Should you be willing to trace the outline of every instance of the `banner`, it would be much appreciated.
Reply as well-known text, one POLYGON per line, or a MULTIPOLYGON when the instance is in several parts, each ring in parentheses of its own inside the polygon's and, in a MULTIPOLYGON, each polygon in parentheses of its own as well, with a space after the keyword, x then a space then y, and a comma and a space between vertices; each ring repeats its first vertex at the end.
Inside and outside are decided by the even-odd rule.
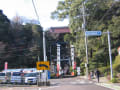
POLYGON ((8 68, 8 62, 5 62, 4 69, 5 70, 9 69, 8 68))

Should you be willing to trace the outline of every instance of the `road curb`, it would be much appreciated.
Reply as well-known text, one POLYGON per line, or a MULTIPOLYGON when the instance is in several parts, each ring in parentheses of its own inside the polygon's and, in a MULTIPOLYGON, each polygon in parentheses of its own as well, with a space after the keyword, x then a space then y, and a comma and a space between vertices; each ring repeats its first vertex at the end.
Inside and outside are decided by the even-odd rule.
POLYGON ((115 90, 120 90, 120 86, 114 85, 114 84, 102 83, 94 83, 97 85, 101 86, 115 90))

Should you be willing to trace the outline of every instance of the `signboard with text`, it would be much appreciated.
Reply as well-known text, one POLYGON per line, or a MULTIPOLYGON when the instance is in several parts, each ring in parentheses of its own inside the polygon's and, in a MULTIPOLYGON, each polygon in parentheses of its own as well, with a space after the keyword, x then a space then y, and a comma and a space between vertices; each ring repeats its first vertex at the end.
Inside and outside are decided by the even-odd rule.
POLYGON ((86 31, 85 34, 87 36, 101 36, 102 34, 102 32, 100 31, 86 31))

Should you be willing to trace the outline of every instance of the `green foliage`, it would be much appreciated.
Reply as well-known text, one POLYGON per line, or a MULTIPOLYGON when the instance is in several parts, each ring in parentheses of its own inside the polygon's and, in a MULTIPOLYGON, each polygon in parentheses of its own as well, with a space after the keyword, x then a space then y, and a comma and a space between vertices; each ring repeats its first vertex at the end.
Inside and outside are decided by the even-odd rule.
POLYGON ((8 18, 4 15, 2 10, 0 10, 0 41, 7 42, 9 39, 9 35, 10 29, 9 31, 10 26, 10 22, 8 18))
POLYGON ((81 75, 85 75, 85 63, 83 61, 80 65, 81 70, 80 73, 81 75))
POLYGON ((43 60, 43 56, 42 45, 42 27, 38 25, 32 24, 28 23, 30 24, 23 25, 20 23, 18 22, 20 21, 14 22, 10 21, 3 13, 0 9, 0 46, 2 51, 0 51, 0 66, 1 64, 0 70, 4 68, 4 62, 8 61, 8 68, 25 68, 30 67, 28 68, 36 67, 36 63, 38 55, 40 56, 40 60, 43 60))
POLYGON ((109 80, 113 83, 117 83, 118 81, 118 79, 116 78, 111 79, 113 80, 109 80))
POLYGON ((50 76, 51 78, 55 78, 56 76, 56 74, 55 73, 51 73, 50 76))
POLYGON ((106 78, 108 74, 108 72, 105 72, 104 75, 106 78))
POLYGON ((118 56, 116 56, 115 61, 113 65, 113 69, 117 72, 120 72, 120 55, 118 56))
POLYGON ((73 70, 71 65, 69 69, 71 73, 73 70))
MULTIPOLYGON (((105 32, 108 30, 112 33, 111 36, 111 41, 112 55, 113 61, 114 61, 117 51, 116 47, 118 47, 120 42, 119 37, 120 39, 120 11, 119 7, 120 5, 120 1, 116 2, 115 0, 87 0, 85 4, 86 21, 87 25, 86 26, 86 30, 90 31, 93 30, 99 30, 103 32, 105 32)), ((69 25, 71 32, 71 34, 65 36, 65 40, 70 42, 75 45, 75 49, 77 57, 82 61, 80 62, 86 62, 85 46, 84 37, 84 33, 81 27, 82 27, 83 19, 82 15, 83 13, 81 9, 82 7, 82 0, 63 0, 65 1, 60 1, 56 10, 52 13, 52 17, 54 17, 54 19, 62 20, 68 18, 69 20, 69 25), (73 33, 77 32, 76 33, 76 34, 73 33), (76 40, 73 40, 74 38, 76 40), (73 39, 71 39, 72 37, 73 39)), ((104 72, 110 69, 106 66, 109 66, 109 62, 108 57, 109 59, 108 44, 107 36, 108 35, 104 34, 100 37, 88 37, 88 57, 90 66, 89 69, 100 68, 102 73, 106 73, 104 72), (91 57, 90 53, 92 47, 92 57, 91 57)), ((113 67, 119 69, 119 64, 115 64, 117 65, 113 65, 113 67)), ((84 72, 84 69, 81 63, 81 66, 84 72)))
POLYGON ((110 71, 110 66, 106 66, 108 67, 103 67, 99 68, 99 69, 101 73, 102 74, 106 76, 109 75, 110 71))
POLYGON ((75 76, 77 76, 77 70, 74 70, 75 76))
POLYGON ((117 78, 117 72, 114 71, 113 73, 113 77, 116 78, 117 78))

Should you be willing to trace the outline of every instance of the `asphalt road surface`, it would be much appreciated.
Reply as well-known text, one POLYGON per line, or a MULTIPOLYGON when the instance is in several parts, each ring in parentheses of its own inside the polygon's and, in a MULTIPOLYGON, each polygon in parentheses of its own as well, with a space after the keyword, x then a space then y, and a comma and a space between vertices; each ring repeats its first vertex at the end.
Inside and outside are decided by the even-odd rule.
POLYGON ((13 85, 0 86, 0 90, 113 90, 108 88, 107 88, 96 85, 95 82, 83 79, 82 79, 79 77, 75 77, 71 78, 67 78, 53 79, 50 80, 51 84, 51 86, 44 86, 38 87, 35 85, 29 85, 27 86, 23 85, 11 86, 13 85))

